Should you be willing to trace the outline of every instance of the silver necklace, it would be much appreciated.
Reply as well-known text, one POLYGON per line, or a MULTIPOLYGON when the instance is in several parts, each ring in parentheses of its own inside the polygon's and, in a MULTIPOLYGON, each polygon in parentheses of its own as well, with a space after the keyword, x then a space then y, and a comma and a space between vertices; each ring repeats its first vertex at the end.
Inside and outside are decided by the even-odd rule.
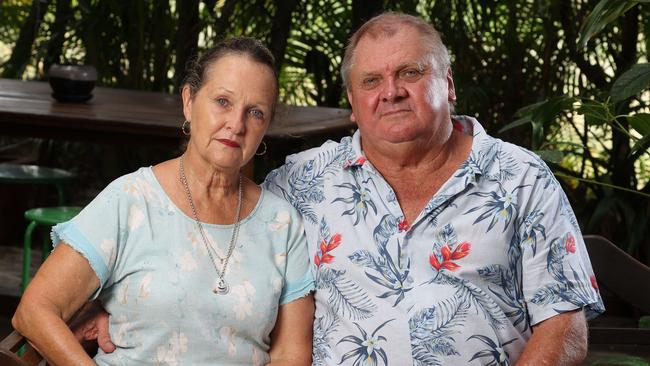
POLYGON ((238 191, 238 202, 236 210, 235 222, 226 256, 222 258, 218 256, 215 249, 209 243, 206 237, 203 226, 199 220, 184 170, 184 164, 183 159, 184 155, 181 155, 180 160, 179 173, 179 177, 185 191, 195 221, 198 227, 202 240, 217 274, 217 278, 213 292, 216 294, 227 294, 230 288, 224 278, 229 260, 232 255, 237 239, 240 223, 240 217, 243 192, 242 175, 239 176, 238 191), (215 256, 221 261, 221 271, 216 263, 215 256))

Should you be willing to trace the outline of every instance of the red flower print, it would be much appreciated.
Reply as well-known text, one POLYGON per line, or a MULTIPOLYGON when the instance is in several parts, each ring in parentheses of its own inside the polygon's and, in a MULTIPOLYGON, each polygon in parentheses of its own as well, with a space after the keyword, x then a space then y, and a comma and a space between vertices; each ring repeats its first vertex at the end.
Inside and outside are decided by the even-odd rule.
POLYGON ((410 226, 406 218, 403 218, 398 224, 398 229, 400 232, 409 230, 410 228, 410 226))
POLYGON ((359 166, 363 165, 366 161, 367 159, 363 156, 359 157, 354 161, 350 160, 348 160, 344 163, 343 167, 346 168, 354 166, 359 166))
POLYGON ((590 280, 592 287, 598 291, 599 289, 599 287, 595 276, 593 275, 591 275, 590 278, 590 280))
POLYGON ((450 247, 446 245, 441 248, 440 254, 442 257, 442 262, 439 261, 438 256, 434 253, 429 256, 429 261, 432 267, 433 267, 438 271, 443 268, 448 270, 453 271, 459 268, 461 266, 452 261, 462 259, 468 255, 471 247, 471 244, 467 242, 461 242, 452 252, 450 247))
POLYGON ((576 250, 575 239, 571 234, 569 234, 566 240, 565 244, 565 248, 567 252, 571 253, 575 253, 576 250))
POLYGON ((333 250, 341 244, 341 234, 336 234, 327 242, 323 239, 320 244, 319 252, 315 254, 314 258, 314 262, 318 268, 323 263, 331 263, 335 258, 334 256, 328 253, 333 250))

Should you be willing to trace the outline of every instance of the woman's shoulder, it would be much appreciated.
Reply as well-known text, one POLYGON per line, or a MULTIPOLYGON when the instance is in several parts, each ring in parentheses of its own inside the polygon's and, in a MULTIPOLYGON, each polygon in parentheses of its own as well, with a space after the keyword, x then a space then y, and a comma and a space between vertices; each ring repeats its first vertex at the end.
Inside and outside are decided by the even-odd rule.
POLYGON ((116 178, 104 189, 103 193, 109 193, 123 195, 127 197, 141 196, 143 195, 147 196, 152 194, 155 191, 157 191, 157 183, 150 166, 148 167, 142 167, 135 171, 116 178))
POLYGON ((262 190, 261 199, 260 205, 262 209, 266 211, 281 212, 286 212, 292 217, 300 218, 301 216, 297 209, 283 197, 272 191, 271 191, 263 186, 261 186, 262 190))

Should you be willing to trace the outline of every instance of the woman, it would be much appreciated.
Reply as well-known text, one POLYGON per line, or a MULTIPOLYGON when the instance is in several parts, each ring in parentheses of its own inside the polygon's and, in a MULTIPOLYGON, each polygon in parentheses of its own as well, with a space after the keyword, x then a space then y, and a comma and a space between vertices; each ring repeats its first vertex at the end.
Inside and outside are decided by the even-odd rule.
POLYGON ((300 218, 290 205, 241 176, 240 170, 254 155, 272 118, 278 94, 278 86, 271 53, 258 42, 249 38, 236 38, 221 43, 205 53, 189 71, 182 92, 184 117, 183 132, 189 136, 186 152, 178 158, 128 174, 115 180, 73 220, 55 227, 52 234, 56 247, 26 290, 13 320, 14 327, 28 338, 52 365, 92 365, 93 361, 87 356, 65 323, 88 299, 98 298, 110 314, 110 335, 118 350, 110 354, 100 352, 93 360, 100 365, 160 364, 164 365, 309 364, 311 355, 311 326, 314 308, 311 292, 313 285, 300 218))

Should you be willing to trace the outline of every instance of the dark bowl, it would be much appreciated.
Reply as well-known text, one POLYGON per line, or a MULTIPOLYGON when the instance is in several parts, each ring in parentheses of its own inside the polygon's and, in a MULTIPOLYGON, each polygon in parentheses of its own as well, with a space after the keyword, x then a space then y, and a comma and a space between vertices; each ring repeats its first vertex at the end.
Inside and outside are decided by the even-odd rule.
POLYGON ((92 98, 91 92, 94 88, 97 76, 95 68, 91 66, 65 65, 53 65, 48 72, 49 82, 53 91, 52 96, 57 100, 63 102, 84 102, 92 98))
POLYGON ((90 95, 95 85, 95 81, 89 81, 73 80, 62 78, 54 77, 50 77, 49 82, 51 86, 54 93, 52 94, 61 95, 90 95))

